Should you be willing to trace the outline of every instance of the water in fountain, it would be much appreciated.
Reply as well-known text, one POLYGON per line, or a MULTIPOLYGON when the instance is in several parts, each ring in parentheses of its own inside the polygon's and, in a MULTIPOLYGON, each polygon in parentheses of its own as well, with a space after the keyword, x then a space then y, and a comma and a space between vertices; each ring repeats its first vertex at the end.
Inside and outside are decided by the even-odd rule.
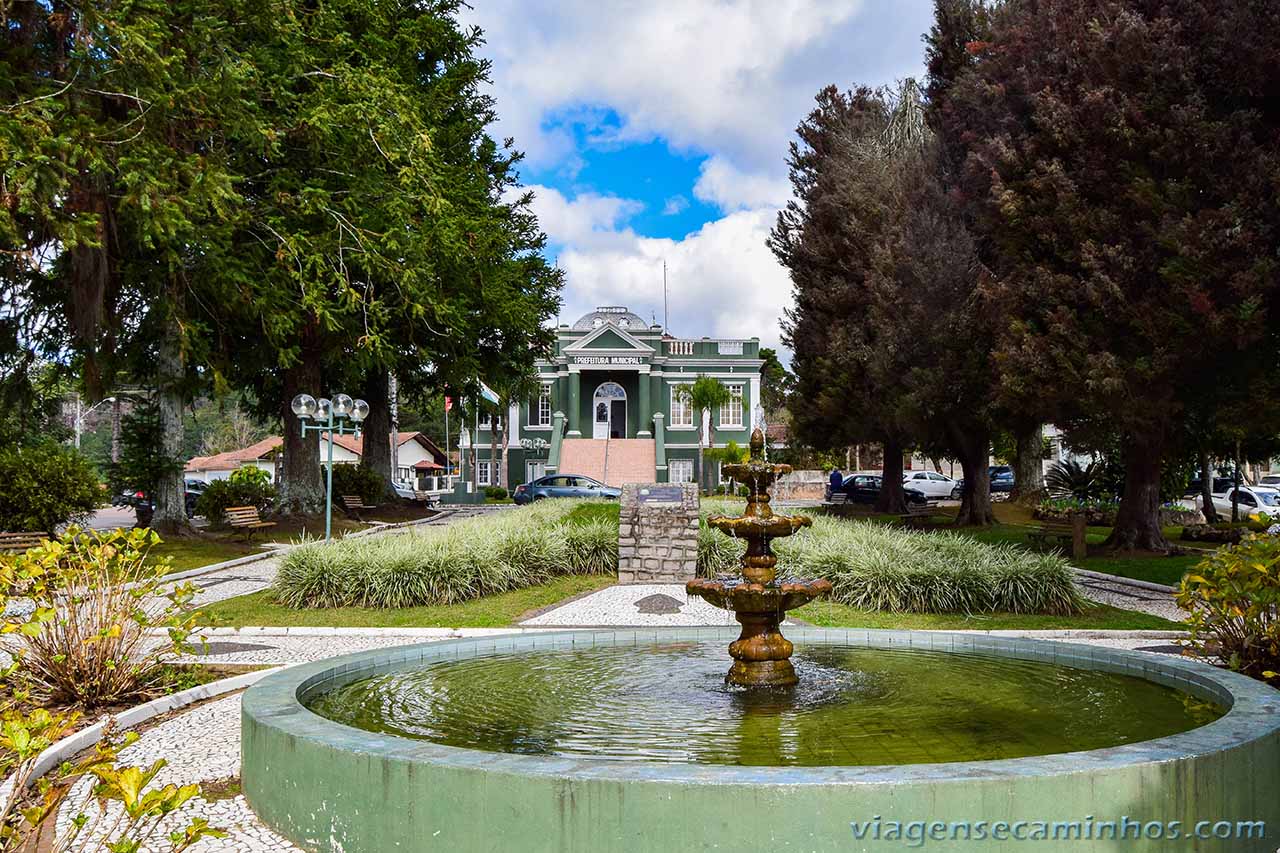
POLYGON ((706 641, 491 653, 412 664, 303 699, 314 713, 357 728, 477 750, 590 759, 721 765, 812 766, 931 763, 1009 758, 1111 747, 1184 731, 1216 719, 1224 710, 1145 679, 1037 662, 957 653, 800 643, 793 660, 801 683, 783 692, 723 684, 724 646, 706 641))

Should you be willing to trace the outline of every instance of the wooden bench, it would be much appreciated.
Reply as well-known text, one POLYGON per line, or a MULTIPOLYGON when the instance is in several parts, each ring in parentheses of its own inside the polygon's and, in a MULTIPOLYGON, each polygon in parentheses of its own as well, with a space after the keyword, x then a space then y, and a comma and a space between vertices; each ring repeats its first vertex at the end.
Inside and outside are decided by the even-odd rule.
POLYGON ((420 502, 424 504, 429 508, 435 508, 439 506, 439 494, 425 491, 414 491, 414 498, 415 502, 420 502))
POLYGON ((908 512, 898 515, 899 520, 905 527, 914 527, 921 526, 932 517, 934 509, 932 505, 927 504, 923 506, 908 504, 908 512))
POLYGON ((0 532, 0 553, 9 554, 21 554, 32 548, 37 547, 45 540, 49 538, 49 533, 41 532, 0 532))
POLYGON ((847 503, 848 495, 842 491, 837 491, 832 493, 828 502, 833 505, 839 505, 847 503))
POLYGON ((1074 559, 1083 559, 1087 556, 1086 531, 1086 520, 1082 514, 1073 518, 1069 523, 1057 522, 1048 522, 1027 533, 1028 542, 1043 547, 1060 547, 1074 559))
POLYGON ((258 508, 250 505, 241 507, 230 507, 225 510, 225 515, 228 523, 232 528, 245 531, 247 542, 257 530, 276 526, 276 522, 264 521, 260 518, 258 508))
POLYGON ((1064 545, 1069 549, 1073 540, 1074 531, 1070 524, 1058 523, 1046 523, 1037 528, 1030 531, 1026 534, 1028 541, 1038 546, 1047 547, 1056 547, 1064 545))
POLYGON ((364 521, 360 516, 360 511, 376 509, 376 506, 365 504, 360 496, 352 495, 343 495, 341 500, 344 510, 354 517, 358 521, 364 521))

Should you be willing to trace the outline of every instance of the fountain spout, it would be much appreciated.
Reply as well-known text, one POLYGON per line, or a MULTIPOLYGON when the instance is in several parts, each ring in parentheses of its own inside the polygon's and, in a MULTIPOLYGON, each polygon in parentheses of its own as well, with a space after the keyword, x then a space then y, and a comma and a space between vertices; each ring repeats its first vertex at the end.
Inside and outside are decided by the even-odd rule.
POLYGON ((832 591, 829 580, 777 578, 777 558, 769 545, 772 539, 789 536, 812 523, 810 517, 775 514, 770 505, 769 489, 780 475, 790 472, 790 466, 771 464, 763 459, 764 435, 759 428, 751 436, 749 462, 724 466, 727 474, 750 489, 743 516, 711 516, 707 525, 747 542, 748 547, 741 564, 741 578, 696 579, 687 583, 687 592, 734 613, 742 627, 741 637, 729 646, 734 663, 726 677, 727 683, 751 687, 781 687, 793 685, 799 681, 790 659, 794 648, 779 630, 786 613, 832 591))

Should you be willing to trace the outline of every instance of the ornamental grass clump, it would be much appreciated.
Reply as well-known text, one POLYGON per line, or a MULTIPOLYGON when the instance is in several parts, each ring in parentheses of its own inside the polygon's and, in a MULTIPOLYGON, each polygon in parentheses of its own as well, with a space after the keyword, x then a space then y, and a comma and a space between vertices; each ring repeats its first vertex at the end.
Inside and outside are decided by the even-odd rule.
POLYGON ((1189 647, 1196 655, 1219 660, 1233 670, 1280 685, 1280 535, 1263 534, 1246 536, 1240 543, 1220 548, 1183 577, 1177 597, 1178 606, 1188 611, 1189 647))
MULTIPOLYGON (((943 613, 998 612, 1064 614, 1078 613, 1084 604, 1068 564, 1058 556, 1033 553, 1008 544, 988 545, 952 532, 910 532, 868 522, 842 520, 823 516, 815 517, 812 528, 773 543, 783 575, 828 579, 834 586, 831 600, 862 609, 898 612, 943 613)), ((699 573, 705 576, 735 569, 743 545, 703 525, 699 537, 699 573)), ((710 514, 721 511, 712 505, 710 514)))
POLYGON ((555 577, 570 574, 603 574, 617 571, 617 521, 598 518, 570 521, 569 516, 586 501, 556 500, 505 511, 497 515, 464 520, 445 527, 375 537, 304 544, 284 557, 273 588, 277 603, 296 608, 324 608, 352 606, 383 608, 446 605, 545 583, 555 577))

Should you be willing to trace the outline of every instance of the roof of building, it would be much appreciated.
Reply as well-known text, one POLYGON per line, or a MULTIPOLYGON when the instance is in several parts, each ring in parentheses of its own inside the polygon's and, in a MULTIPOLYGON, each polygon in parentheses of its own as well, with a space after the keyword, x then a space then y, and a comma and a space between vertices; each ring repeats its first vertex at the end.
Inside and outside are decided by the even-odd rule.
POLYGON ((194 457, 186 463, 184 470, 188 471, 209 470, 222 470, 240 467, 243 463, 255 461, 275 451, 282 443, 282 438, 278 436, 271 436, 247 447, 208 456, 200 456, 194 457))
POLYGON ((611 324, 622 328, 647 329, 648 325, 644 319, 624 306, 602 306, 580 318, 573 324, 572 329, 576 331, 588 331, 606 324, 611 324))
MULTIPOLYGON (((184 470, 189 472, 193 471, 224 470, 238 468, 244 463, 261 459, 278 449, 284 443, 280 436, 272 436, 247 447, 214 455, 193 457, 186 464, 184 470)), ((443 456, 443 452, 424 434, 418 431, 402 431, 397 434, 397 445, 402 446, 407 442, 416 440, 434 454, 443 456)), ((334 444, 356 455, 362 455, 363 447, 363 435, 358 438, 350 435, 334 435, 334 444)))

